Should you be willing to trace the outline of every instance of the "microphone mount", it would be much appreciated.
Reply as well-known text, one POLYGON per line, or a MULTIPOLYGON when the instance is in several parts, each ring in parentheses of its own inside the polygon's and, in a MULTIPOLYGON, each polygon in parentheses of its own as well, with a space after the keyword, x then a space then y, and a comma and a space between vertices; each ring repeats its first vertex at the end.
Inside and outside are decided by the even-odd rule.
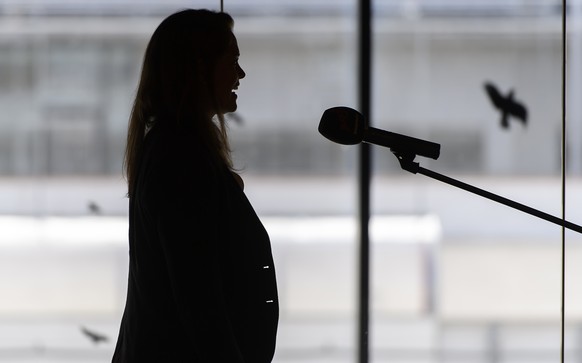
POLYGON ((391 150, 398 160, 402 169, 415 174, 420 174, 459 188, 507 206, 556 224, 577 232, 582 234, 582 226, 570 222, 517 202, 474 186, 422 167, 418 162, 414 162, 416 155, 410 152, 406 152, 402 153, 397 150, 391 150))
POLYGON ((474 186, 422 167, 416 162, 414 162, 414 156, 406 155, 400 155, 396 152, 394 152, 400 163, 402 169, 410 172, 414 174, 420 174, 459 188, 507 206, 556 224, 577 232, 582 234, 582 226, 573 223, 517 202, 474 186))
MULTIPOLYGON (((398 160, 402 169, 415 174, 420 174, 499 203, 582 234, 582 226, 573 223, 501 196, 430 170, 422 167, 414 160, 418 154, 423 154, 420 150, 428 146, 429 153, 423 155, 437 159, 440 145, 426 141, 412 138, 402 135, 398 135, 408 140, 413 140, 419 143, 417 148, 411 147, 406 143, 396 143, 389 145, 380 145, 389 147, 398 160)), ((371 129, 377 132, 388 133, 388 132, 369 128, 367 121, 357 111, 344 107, 336 107, 325 111, 319 126, 319 131, 327 138, 337 143, 351 145, 366 141, 364 135, 367 129, 371 129), (340 125, 339 130, 334 129, 332 124, 339 121, 340 125)))
POLYGON ((417 154, 410 152, 400 152, 396 150, 391 149, 392 153, 395 155, 399 162, 402 169, 410 172, 414 174, 418 173, 420 166, 419 162, 413 162, 417 154))

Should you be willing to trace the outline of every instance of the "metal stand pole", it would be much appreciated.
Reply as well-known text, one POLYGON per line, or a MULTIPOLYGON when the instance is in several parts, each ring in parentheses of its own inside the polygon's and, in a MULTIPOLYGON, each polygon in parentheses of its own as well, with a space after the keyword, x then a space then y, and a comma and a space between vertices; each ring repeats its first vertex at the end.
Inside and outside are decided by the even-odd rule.
MULTIPOLYGON (((369 359, 369 276, 370 272, 369 251, 370 245, 369 236, 370 200, 371 154, 371 145, 361 143, 359 151, 359 257, 358 300, 358 363, 368 363, 369 359)), ((358 43, 359 91, 358 99, 360 111, 366 119, 370 121, 371 87, 371 7, 370 0, 359 0, 358 33, 358 43)))

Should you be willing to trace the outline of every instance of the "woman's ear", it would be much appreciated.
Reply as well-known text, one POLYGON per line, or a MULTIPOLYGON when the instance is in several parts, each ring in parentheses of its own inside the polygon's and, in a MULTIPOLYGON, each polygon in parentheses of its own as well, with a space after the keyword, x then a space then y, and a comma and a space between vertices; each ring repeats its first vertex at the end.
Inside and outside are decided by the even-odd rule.
POLYGON ((193 81, 200 86, 202 90, 209 90, 209 83, 212 78, 210 67, 201 59, 197 59, 195 64, 196 64, 193 70, 193 81))

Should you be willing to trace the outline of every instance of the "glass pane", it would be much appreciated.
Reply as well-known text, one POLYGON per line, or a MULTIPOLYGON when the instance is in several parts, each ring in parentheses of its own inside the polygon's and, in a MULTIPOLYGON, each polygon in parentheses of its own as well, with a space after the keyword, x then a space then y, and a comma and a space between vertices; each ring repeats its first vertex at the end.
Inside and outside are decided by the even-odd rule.
MULTIPOLYGON (((0 314, 0 360, 12 362, 110 362, 125 301, 128 259, 126 186, 121 173, 127 123, 147 41, 163 17, 193 3, 181 1, 2 1, 0 35, 0 106, 4 115, 0 120, 0 314), (106 336, 106 341, 92 342, 90 333, 106 336)), ((240 62, 247 74, 238 91, 239 110, 228 119, 235 162, 245 181, 245 191, 271 236, 279 285, 281 315, 276 362, 351 361, 354 355, 355 317, 355 149, 331 143, 316 132, 323 110, 336 105, 355 105, 355 62, 354 7, 351 1, 303 1, 275 2, 255 0, 242 3, 226 1, 225 7, 233 16, 241 53, 240 62)), ((195 6, 217 9, 219 1, 198 1, 195 6)))
MULTIPOLYGON (((553 1, 480 1, 412 0, 376 4, 374 20, 374 104, 372 124, 376 127, 442 144, 439 160, 418 157, 421 166, 560 217, 561 213, 561 22, 561 3, 553 1), (505 118, 496 103, 521 104, 527 111, 527 118, 513 105, 514 112, 505 118)), ((376 223, 373 238, 373 356, 375 362, 524 362, 532 360, 550 362, 559 360, 560 341, 561 227, 422 175, 413 175, 401 169, 397 160, 387 148, 375 148, 374 212, 376 223)), ((579 30, 572 30, 569 36, 569 61, 568 198, 568 220, 581 221, 577 204, 580 169, 580 121, 579 30)), ((576 285, 579 233, 568 233, 568 265, 566 346, 568 362, 576 359, 579 335, 579 289, 576 285)), ((579 15, 578 2, 572 2, 569 21, 575 25, 579 15)))

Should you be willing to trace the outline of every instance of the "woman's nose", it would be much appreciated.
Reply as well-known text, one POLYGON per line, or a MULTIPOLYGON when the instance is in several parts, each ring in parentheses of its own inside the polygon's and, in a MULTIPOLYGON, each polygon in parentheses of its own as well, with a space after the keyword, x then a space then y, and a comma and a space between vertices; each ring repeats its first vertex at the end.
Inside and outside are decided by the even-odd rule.
POLYGON ((245 77, 246 75, 245 71, 244 71, 240 65, 238 65, 238 73, 239 79, 241 79, 245 77))

